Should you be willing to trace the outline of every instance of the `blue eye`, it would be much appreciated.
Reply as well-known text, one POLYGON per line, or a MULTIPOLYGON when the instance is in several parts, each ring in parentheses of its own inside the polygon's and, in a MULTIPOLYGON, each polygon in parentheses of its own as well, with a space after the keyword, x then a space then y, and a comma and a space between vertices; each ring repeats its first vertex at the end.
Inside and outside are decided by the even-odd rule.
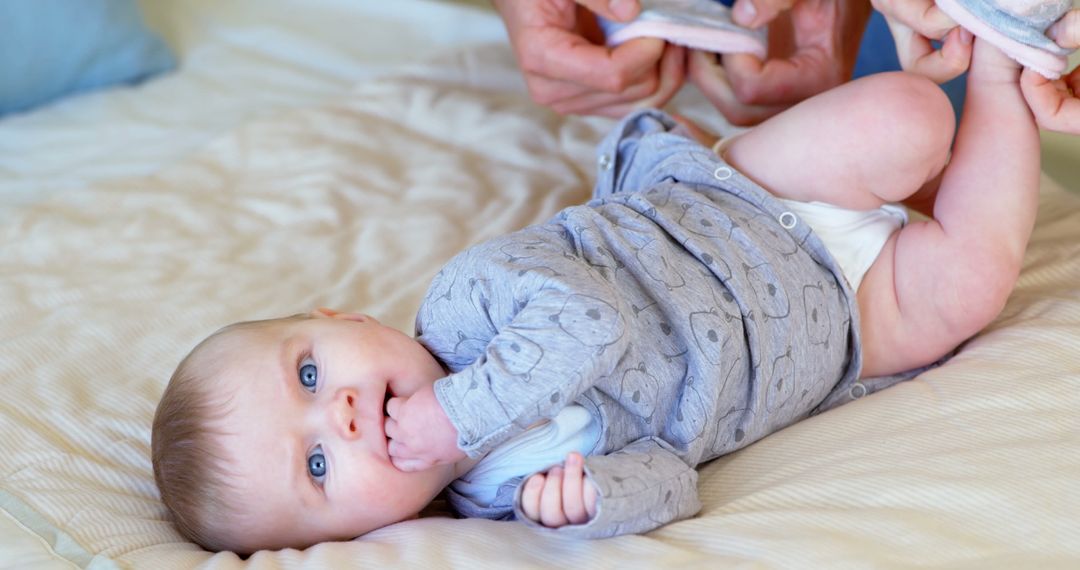
POLYGON ((319 484, 326 473, 326 461, 321 449, 321 446, 317 446, 307 457, 307 468, 310 475, 311 475, 319 484))
POLYGON ((299 382, 307 389, 312 392, 314 392, 318 382, 318 368, 311 362, 310 358, 305 358, 298 371, 299 382))

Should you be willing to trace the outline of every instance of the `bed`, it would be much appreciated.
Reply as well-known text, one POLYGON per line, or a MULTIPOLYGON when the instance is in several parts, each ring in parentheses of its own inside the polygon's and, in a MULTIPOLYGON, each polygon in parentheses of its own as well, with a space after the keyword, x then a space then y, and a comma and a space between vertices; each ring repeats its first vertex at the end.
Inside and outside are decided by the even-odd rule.
MULTIPOLYGON (((645 535, 581 542, 537 534, 518 524, 433 517, 392 525, 356 540, 240 557, 207 553, 178 534, 158 498, 149 461, 150 423, 157 401, 176 362, 206 333, 235 320, 285 315, 320 306, 364 310, 407 332, 427 284, 444 260, 472 243, 545 219, 561 208, 587 199, 594 175, 593 148, 611 122, 558 116, 530 103, 495 15, 471 3, 321 0, 143 3, 149 23, 160 29, 181 60, 180 70, 135 87, 92 93, 0 120, 0 535, 0 567, 34 568, 559 567, 827 567, 1074 568, 1080 565, 1080 230, 1080 180, 1044 177, 1039 218, 1018 286, 1002 315, 947 363, 912 380, 791 427, 701 468, 702 513, 645 535)), ((727 130, 689 91, 675 103, 687 114, 727 130)), ((1075 162, 1080 152, 1065 145, 1047 151, 1075 162)))

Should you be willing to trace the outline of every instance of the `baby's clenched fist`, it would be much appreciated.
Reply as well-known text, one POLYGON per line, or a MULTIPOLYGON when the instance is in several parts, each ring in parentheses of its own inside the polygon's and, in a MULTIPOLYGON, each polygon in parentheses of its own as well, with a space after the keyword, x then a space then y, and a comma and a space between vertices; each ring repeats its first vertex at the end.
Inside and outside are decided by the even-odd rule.
POLYGON ((584 472, 584 459, 580 453, 573 452, 568 455, 564 466, 555 466, 546 472, 534 475, 525 481, 521 497, 521 507, 526 517, 549 528, 556 528, 571 524, 585 524, 596 514, 597 492, 595 485, 588 480, 584 472))
POLYGON ((422 387, 409 397, 391 397, 386 404, 385 434, 388 441, 387 449, 393 464, 399 470, 408 472, 425 470, 437 465, 452 464, 467 456, 457 447, 457 430, 444 412, 434 393, 433 386, 422 387))

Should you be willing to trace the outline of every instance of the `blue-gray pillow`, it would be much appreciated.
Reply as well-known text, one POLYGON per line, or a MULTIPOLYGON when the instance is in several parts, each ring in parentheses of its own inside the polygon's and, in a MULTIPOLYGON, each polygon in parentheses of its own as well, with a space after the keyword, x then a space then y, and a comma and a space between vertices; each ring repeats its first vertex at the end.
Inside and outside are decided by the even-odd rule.
POLYGON ((176 62, 167 47, 156 34, 145 27, 135 0, 0 0, 0 115, 27 109, 69 94, 122 83, 133 83, 174 67, 176 62))

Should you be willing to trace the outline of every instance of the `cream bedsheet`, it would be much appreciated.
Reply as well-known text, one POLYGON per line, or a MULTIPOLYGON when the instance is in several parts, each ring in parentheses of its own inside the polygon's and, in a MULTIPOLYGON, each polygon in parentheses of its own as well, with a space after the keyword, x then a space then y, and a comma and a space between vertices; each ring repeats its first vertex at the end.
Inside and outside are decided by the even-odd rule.
MULTIPOLYGON (((318 306, 364 309, 407 331, 426 284, 444 260, 471 243, 538 221, 587 197, 593 174, 592 149, 608 122, 557 117, 528 103, 506 47, 487 45, 444 54, 437 61, 403 71, 374 70, 347 94, 330 86, 307 93, 300 87, 241 106, 225 95, 206 104, 218 117, 185 128, 183 117, 198 118, 198 90, 180 75, 127 92, 105 94, 0 123, 0 143, 25 159, 0 158, 0 387, 0 567, 335 567, 408 566, 431 567, 860 567, 1074 568, 1080 565, 1080 274, 1080 200, 1045 179, 1039 221, 1019 285, 1002 316, 946 365, 904 384, 804 422, 701 468, 702 514, 644 535, 581 543, 539 535, 512 523, 434 518, 401 523, 347 543, 322 544, 306 551, 261 552, 244 562, 228 552, 212 556, 182 539, 171 526, 154 486, 148 456, 150 418, 168 375, 182 354, 212 329, 234 320, 287 314, 318 306), (93 137, 77 129, 63 135, 64 113, 83 127, 95 126, 110 152, 85 147, 93 137), (108 118, 138 130, 138 136, 108 134, 108 118), (163 100, 178 105, 159 120, 147 111, 163 100), (177 128, 179 139, 148 149, 177 128), (25 149, 16 134, 40 146, 25 149), (110 163, 113 153, 135 152, 110 163)), ((451 10, 491 34, 497 22, 478 12, 451 10)), ((191 64, 184 72, 205 78, 207 68, 191 64)), ((312 5, 345 9, 344 4, 325 0, 312 5)))

